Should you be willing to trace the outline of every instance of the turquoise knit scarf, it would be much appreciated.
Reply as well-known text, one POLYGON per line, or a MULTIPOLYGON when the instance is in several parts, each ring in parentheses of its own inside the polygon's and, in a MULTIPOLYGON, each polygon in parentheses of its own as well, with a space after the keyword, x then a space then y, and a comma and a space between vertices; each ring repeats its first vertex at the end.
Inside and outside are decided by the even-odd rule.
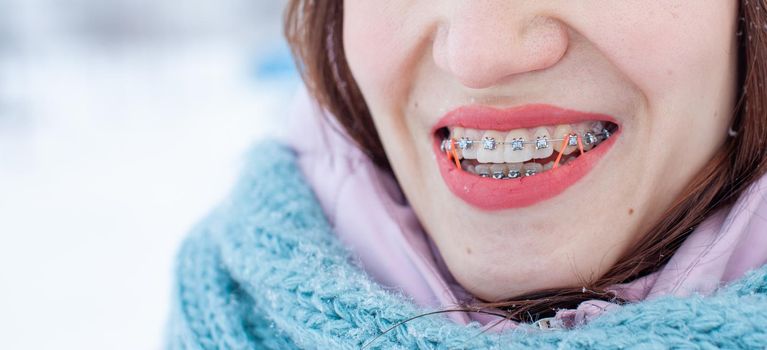
MULTIPOLYGON (((230 197, 192 232, 178 253, 172 309, 167 335, 168 349, 358 349, 398 322, 429 311, 420 308, 403 296, 384 290, 350 262, 348 253, 332 232, 311 190, 302 178, 293 152, 272 142, 263 142, 251 152, 243 174, 230 197)), ((607 349, 622 348, 763 348, 767 346, 767 269, 761 267, 709 297, 664 297, 618 308, 577 329, 546 331, 526 327, 498 334, 481 333, 477 325, 461 326, 439 315, 422 317, 399 326, 369 344, 368 349, 440 349, 575 348, 607 349)))

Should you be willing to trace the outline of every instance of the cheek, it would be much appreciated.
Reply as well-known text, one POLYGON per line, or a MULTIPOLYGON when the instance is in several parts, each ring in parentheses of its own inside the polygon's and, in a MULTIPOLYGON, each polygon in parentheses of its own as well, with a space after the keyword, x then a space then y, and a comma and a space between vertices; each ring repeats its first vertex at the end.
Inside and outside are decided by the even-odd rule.
POLYGON ((733 37, 737 15, 737 3, 733 1, 708 2, 690 1, 647 2, 627 1, 620 3, 607 11, 590 11, 589 25, 584 26, 587 37, 591 38, 608 58, 626 74, 628 79, 636 84, 652 104, 663 100, 691 94, 697 90, 711 90, 711 82, 703 79, 725 75, 731 64, 733 37))
POLYGON ((383 6, 379 5, 367 6, 362 4, 373 4, 367 1, 347 1, 345 5, 344 30, 343 36, 344 42, 344 48, 349 66, 357 82, 361 87, 378 86, 396 71, 396 64, 397 58, 394 53, 398 52, 398 43, 393 38, 392 32, 397 28, 391 16, 376 16, 383 6))
POLYGON ((344 48, 349 66, 359 87, 369 104, 377 105, 380 97, 393 98, 402 94, 402 84, 397 84, 398 81, 405 81, 409 70, 413 65, 411 58, 415 57, 414 48, 426 33, 414 30, 414 19, 424 20, 423 16, 419 15, 418 10, 407 1, 380 1, 356 0, 344 2, 344 48))

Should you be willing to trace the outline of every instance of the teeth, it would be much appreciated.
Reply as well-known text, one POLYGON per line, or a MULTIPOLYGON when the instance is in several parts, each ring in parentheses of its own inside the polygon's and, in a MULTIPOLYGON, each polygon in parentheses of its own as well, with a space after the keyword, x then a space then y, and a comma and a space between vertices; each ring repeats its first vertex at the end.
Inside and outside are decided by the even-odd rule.
POLYGON ((589 151, 610 136, 603 121, 589 121, 570 125, 544 126, 528 129, 517 129, 506 132, 494 130, 481 130, 458 127, 450 128, 450 137, 443 141, 442 147, 450 147, 451 140, 461 161, 461 170, 481 176, 496 179, 512 179, 534 175, 553 169, 555 161, 551 160, 564 148, 564 156, 560 162, 560 166, 573 162, 579 155, 579 141, 585 151, 589 151), (546 159, 547 163, 530 162, 533 159, 546 159))
POLYGON ((516 163, 528 161, 533 158, 533 153, 534 145, 529 144, 525 144, 525 142, 529 142, 531 138, 529 132, 525 129, 510 130, 505 137, 504 161, 510 163, 516 163))
MULTIPOLYGON (((472 164, 464 160, 462 163, 463 170, 483 177, 497 179, 514 179, 529 176, 533 176, 552 169, 554 160, 544 165, 535 162, 521 163, 480 164, 472 164)), ((576 156, 569 156, 562 160, 562 165, 568 164, 575 160, 576 156)))
POLYGON ((574 130, 577 134, 582 136, 582 144, 585 151, 592 149, 598 141, 597 135, 603 130, 603 126, 602 122, 586 122, 582 123, 575 124, 574 130))
POLYGON ((468 159, 477 159, 477 152, 481 147, 481 141, 483 133, 482 131, 475 129, 468 129, 461 128, 463 133, 462 137, 465 137, 471 140, 477 140, 470 145, 466 150, 462 150, 462 154, 463 158, 468 159))
POLYGON ((601 121, 593 121, 595 122, 591 122, 589 131, 591 131, 597 134, 601 133, 605 128, 604 123, 601 121))
POLYGON ((451 130, 451 139, 455 142, 456 150, 457 154, 459 158, 465 158, 463 151, 461 147, 457 147, 458 140, 464 139, 468 139, 465 136, 465 129, 461 127, 457 127, 451 130))
POLYGON ((597 141, 597 138, 594 133, 590 132, 585 132, 583 135, 583 146, 585 151, 592 149, 597 141))
POLYGON ((507 166, 503 164, 494 164, 490 166, 490 172, 491 176, 495 179, 501 179, 506 176, 507 170, 507 166))
POLYGON ((488 164, 479 164, 474 167, 474 169, 475 173, 480 176, 483 177, 489 177, 490 175, 490 165, 488 164))
MULTIPOLYGON (((554 138, 559 139, 565 138, 568 139, 565 149, 564 154, 566 155, 571 153, 577 149, 577 143, 574 145, 572 145, 571 135, 573 137, 574 131, 570 125, 558 125, 554 131, 554 138)), ((562 150, 563 141, 559 141, 554 143, 554 151, 559 152, 562 150)))
POLYGON ((477 160, 482 163, 504 163, 504 148, 502 144, 504 137, 504 133, 499 131, 489 130, 484 133, 481 139, 481 147, 477 152, 477 160))
POLYGON ((532 158, 538 159, 542 159, 551 156, 554 150, 551 140, 552 138, 547 127, 538 127, 533 133, 532 141, 536 142, 531 145, 532 151, 532 158))
POLYGON ((523 163, 512 163, 507 165, 508 170, 507 174, 507 178, 518 178, 522 176, 522 173, 523 163))
POLYGON ((476 174, 475 167, 475 165, 469 160, 464 159, 464 160, 461 161, 461 168, 465 171, 476 174))
POLYGON ((532 176, 542 172, 544 167, 540 164, 536 163, 525 163, 523 168, 523 172, 522 172, 524 176, 532 176))

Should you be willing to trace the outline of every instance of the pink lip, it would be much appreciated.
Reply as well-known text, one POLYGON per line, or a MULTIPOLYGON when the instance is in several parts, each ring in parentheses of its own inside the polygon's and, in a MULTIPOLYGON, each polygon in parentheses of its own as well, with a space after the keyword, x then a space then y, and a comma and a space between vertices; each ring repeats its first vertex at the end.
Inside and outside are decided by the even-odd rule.
POLYGON ((451 192, 469 204, 484 210, 496 210, 526 207, 558 195, 585 176, 611 147, 621 132, 620 126, 609 139, 602 142, 596 148, 581 155, 571 163, 534 176, 517 179, 500 180, 480 177, 458 169, 440 150, 440 141, 435 132, 442 127, 453 126, 487 130, 508 130, 522 128, 529 128, 542 125, 552 125, 594 120, 604 120, 620 125, 613 117, 602 114, 588 113, 564 109, 548 105, 536 104, 501 110, 483 106, 471 106, 461 107, 446 114, 431 130, 434 137, 433 149, 437 156, 438 167, 443 178, 451 192))

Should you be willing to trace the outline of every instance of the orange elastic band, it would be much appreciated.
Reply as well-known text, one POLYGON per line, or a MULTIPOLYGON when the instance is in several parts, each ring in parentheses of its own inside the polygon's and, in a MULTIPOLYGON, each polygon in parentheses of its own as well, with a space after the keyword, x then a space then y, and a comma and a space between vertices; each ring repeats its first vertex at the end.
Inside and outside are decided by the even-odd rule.
POLYGON ((563 136, 564 139, 562 144, 561 149, 555 161, 555 163, 553 166, 554 170, 555 169, 557 168, 559 164, 563 154, 566 148, 567 143, 569 135, 570 134, 567 134, 563 136))
POLYGON ((459 158, 457 154, 455 143, 454 139, 451 138, 450 142, 453 159, 457 168, 460 170, 462 170, 462 169, 459 158))

